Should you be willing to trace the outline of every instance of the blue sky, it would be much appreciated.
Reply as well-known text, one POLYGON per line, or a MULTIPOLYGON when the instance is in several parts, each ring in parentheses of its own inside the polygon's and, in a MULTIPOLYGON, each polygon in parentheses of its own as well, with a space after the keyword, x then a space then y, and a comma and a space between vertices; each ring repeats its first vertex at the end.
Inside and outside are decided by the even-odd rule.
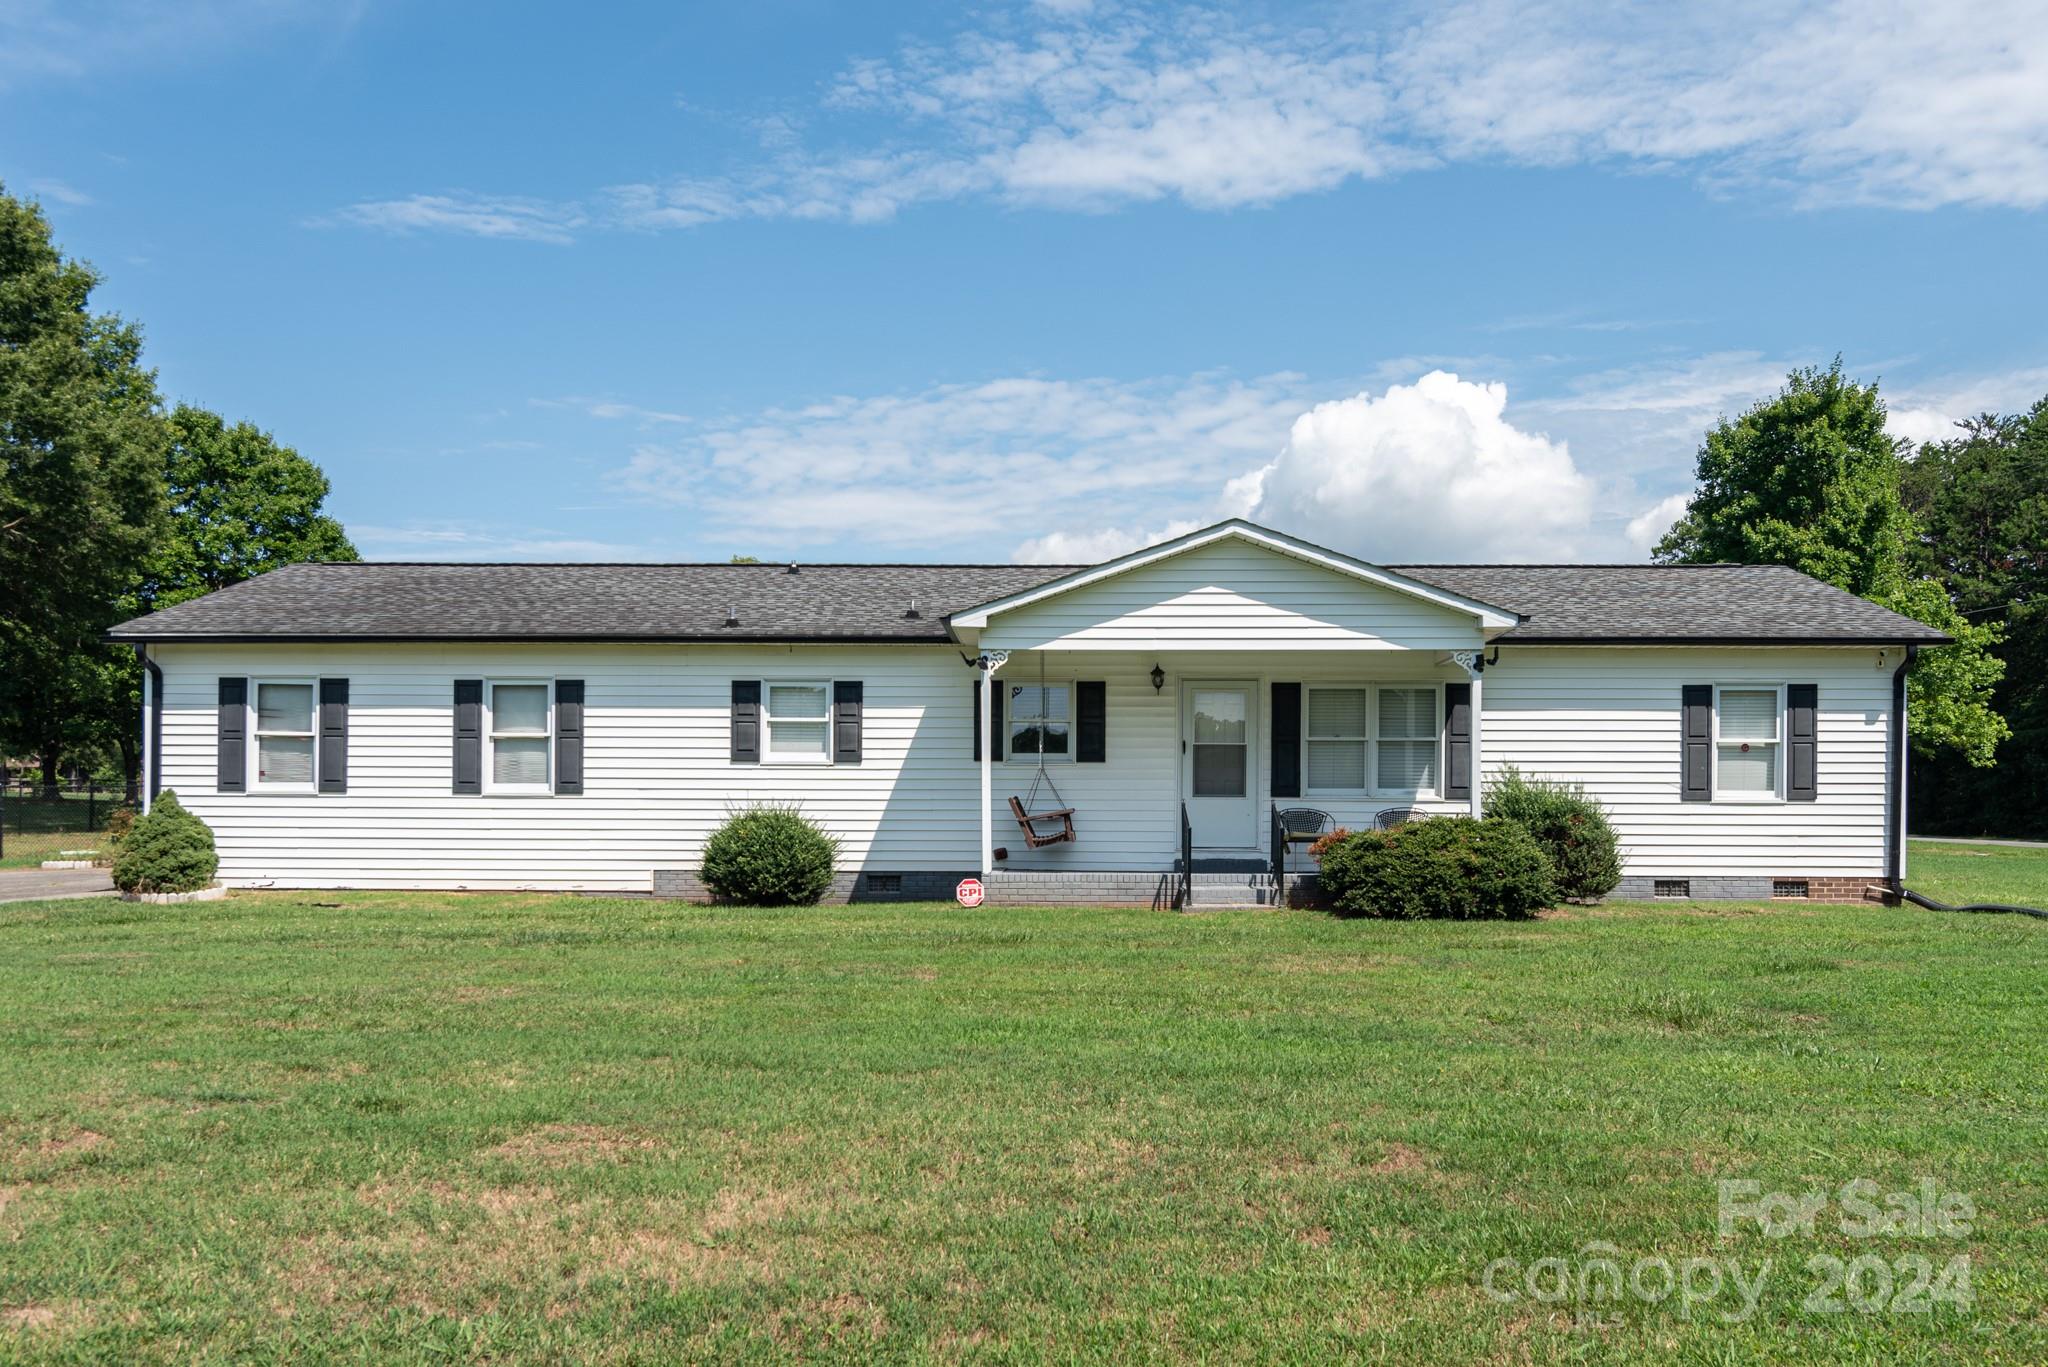
POLYGON ((165 392, 262 425, 328 470, 335 509, 369 556, 422 559, 1089 559, 1236 513, 1378 560, 1639 559, 1677 510, 1703 427, 1771 392, 1788 367, 1843 357, 1854 374, 1882 380, 1899 434, 1924 439, 1969 412, 2020 407, 2047 393, 2048 28, 2029 4, 1426 5, 1146 6, 1082 0, 975 7, 752 0, 744 5, 560 7, 275 0, 0 0, 0 181, 41 198, 64 246, 106 273, 100 302, 142 322, 165 392))

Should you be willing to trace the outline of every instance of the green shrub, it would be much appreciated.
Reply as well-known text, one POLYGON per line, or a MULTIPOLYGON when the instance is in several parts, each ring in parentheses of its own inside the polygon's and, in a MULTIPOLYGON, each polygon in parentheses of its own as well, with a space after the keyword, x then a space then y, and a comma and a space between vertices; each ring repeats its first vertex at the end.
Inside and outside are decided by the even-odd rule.
POLYGON ((753 905, 808 905, 816 903, 831 886, 839 843, 793 807, 761 805, 735 813, 705 844, 700 875, 702 882, 721 900, 753 905))
POLYGON ((1510 765, 1486 792, 1486 814, 1518 823, 1536 839, 1550 859, 1560 896, 1574 899, 1596 899, 1614 890, 1622 876, 1618 840, 1599 802, 1577 785, 1527 778, 1510 765))
POLYGON ((113 867, 113 881, 122 891, 149 893, 194 891, 210 885, 219 865, 212 832, 202 820, 185 810, 173 791, 166 790, 155 799, 149 811, 135 820, 132 828, 120 843, 113 867))
POLYGON ((1349 837, 1326 852, 1319 873, 1319 889, 1340 914, 1393 918, 1524 919, 1558 900, 1548 858, 1533 837, 1518 823, 1496 818, 1480 820, 1459 816, 1425 819, 1388 831, 1363 831, 1349 837))

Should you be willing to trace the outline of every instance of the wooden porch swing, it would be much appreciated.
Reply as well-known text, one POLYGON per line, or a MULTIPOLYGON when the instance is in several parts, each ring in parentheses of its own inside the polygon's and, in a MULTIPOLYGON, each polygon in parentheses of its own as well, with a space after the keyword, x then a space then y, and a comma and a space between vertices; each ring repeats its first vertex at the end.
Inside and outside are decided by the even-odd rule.
MULTIPOLYGON (((1076 837, 1073 821, 1074 809, 1063 804, 1042 810, 1030 810, 1039 799, 1041 789, 1048 793, 1054 805, 1064 803, 1046 768, 1044 732, 1041 728, 1038 743, 1038 766, 1031 786, 1022 802, 1013 794, 1008 799, 1009 806, 1030 849, 1075 841, 1076 837), (1037 827, 1058 822, 1059 829, 1041 833, 1037 827)), ((1045 653, 1039 653, 1040 677, 1040 699, 1045 697, 1045 653)))

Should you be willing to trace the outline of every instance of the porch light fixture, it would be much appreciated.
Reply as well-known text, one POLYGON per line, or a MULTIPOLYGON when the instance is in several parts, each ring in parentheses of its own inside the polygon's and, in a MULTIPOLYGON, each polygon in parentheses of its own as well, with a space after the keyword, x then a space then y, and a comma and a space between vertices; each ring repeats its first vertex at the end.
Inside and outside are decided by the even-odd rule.
POLYGON ((1165 673, 1162 667, 1156 664, 1150 672, 1150 678, 1156 693, 1162 691, 1165 678, 1165 673))

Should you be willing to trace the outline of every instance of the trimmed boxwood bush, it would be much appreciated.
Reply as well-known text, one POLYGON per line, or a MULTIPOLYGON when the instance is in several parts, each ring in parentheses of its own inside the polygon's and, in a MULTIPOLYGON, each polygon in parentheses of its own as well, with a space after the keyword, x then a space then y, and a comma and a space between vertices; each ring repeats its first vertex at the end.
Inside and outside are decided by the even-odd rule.
POLYGON ((792 807, 761 805, 742 810, 731 817, 706 842, 700 872, 701 881, 721 900, 752 905, 815 905, 831 886, 839 842, 792 807))
POLYGON ((1549 856, 1560 896, 1570 899, 1596 899, 1614 890, 1622 876, 1618 840, 1599 802, 1577 785, 1527 778, 1510 765, 1487 791, 1485 809, 1489 816, 1515 821, 1529 831, 1549 856))
POLYGON ((1460 816, 1425 819, 1387 831, 1363 831, 1349 836, 1324 853, 1318 878, 1321 891, 1338 913, 1389 918, 1524 919, 1558 900, 1548 858, 1534 838, 1519 824, 1499 818, 1480 820, 1460 816))
POLYGON ((211 829, 199 818, 183 808, 174 791, 166 790, 154 800, 148 812, 134 820, 133 826, 120 841, 111 874, 117 887, 126 892, 158 893, 195 891, 210 886, 219 864, 211 829))

